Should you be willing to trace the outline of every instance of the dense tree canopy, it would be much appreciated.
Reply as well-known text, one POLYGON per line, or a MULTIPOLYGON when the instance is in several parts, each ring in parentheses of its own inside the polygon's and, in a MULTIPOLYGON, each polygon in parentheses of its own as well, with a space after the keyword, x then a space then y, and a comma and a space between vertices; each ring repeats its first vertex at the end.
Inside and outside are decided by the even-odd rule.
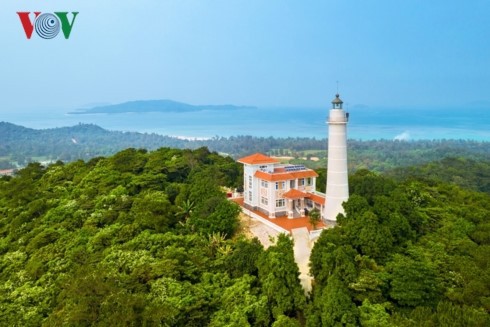
POLYGON ((121 326, 157 325, 170 326, 269 326, 277 320, 278 326, 295 325, 297 316, 303 309, 305 298, 299 283, 290 240, 285 238, 266 252, 257 240, 248 240, 237 236, 239 207, 227 199, 221 186, 233 186, 242 181, 239 165, 232 160, 202 148, 193 151, 164 148, 151 152, 129 148, 109 158, 96 158, 88 162, 78 161, 67 164, 61 162, 45 167, 34 162, 18 172, 17 177, 0 178, 0 326, 78 325, 121 326), (282 277, 288 278, 290 290, 294 290, 286 303, 278 296, 276 303, 269 302, 274 290, 269 288, 282 282, 282 277), (279 267, 272 267, 265 264, 274 253, 279 267))
POLYGON ((226 199, 222 186, 237 187, 243 182, 241 168, 234 160, 202 148, 187 150, 164 148, 152 151, 129 148, 107 158, 97 157, 87 161, 57 162, 46 167, 32 162, 13 177, 0 177, 0 326, 274 326, 489 326, 490 296, 490 196, 486 191, 488 162, 465 159, 449 159, 383 175, 362 169, 350 176, 351 197, 344 205, 346 214, 339 217, 337 227, 325 230, 315 244, 310 259, 311 274, 314 278, 312 293, 305 295, 298 280, 299 272, 294 260, 292 239, 283 235, 265 251, 257 239, 249 240, 237 233, 239 207, 226 199))
MULTIPOLYGON (((370 172, 361 170, 350 177, 351 198, 344 204, 345 216, 338 218, 338 226, 323 232, 313 249, 310 264, 315 283, 308 309, 308 325, 339 326, 489 326, 490 296, 489 236, 490 196, 457 186, 451 179, 441 177, 437 180, 409 174, 400 169, 397 175, 399 182, 370 172)), ((470 165, 465 167, 471 172, 482 164, 470 165)))

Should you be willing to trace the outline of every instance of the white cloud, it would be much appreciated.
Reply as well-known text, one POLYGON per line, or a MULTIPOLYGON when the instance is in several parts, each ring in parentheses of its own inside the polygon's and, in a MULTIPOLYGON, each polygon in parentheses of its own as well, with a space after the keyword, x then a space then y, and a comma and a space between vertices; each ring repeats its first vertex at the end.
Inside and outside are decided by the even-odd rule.
POLYGON ((396 141, 407 141, 410 139, 410 135, 409 132, 406 131, 402 133, 396 136, 395 136, 393 140, 396 141))

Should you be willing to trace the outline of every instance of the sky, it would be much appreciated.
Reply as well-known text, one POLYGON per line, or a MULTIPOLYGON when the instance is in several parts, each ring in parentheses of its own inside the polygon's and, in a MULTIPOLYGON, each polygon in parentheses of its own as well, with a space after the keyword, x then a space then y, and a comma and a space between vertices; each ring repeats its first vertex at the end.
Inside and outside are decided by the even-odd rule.
POLYGON ((67 111, 96 104, 117 103, 134 100, 169 99, 195 104, 234 104, 238 105, 327 107, 337 91, 337 80, 343 100, 352 105, 441 107, 490 102, 490 2, 486 0, 457 1, 453 0, 245 0, 0 0, 0 118, 2 112, 29 110, 63 109, 67 111), (27 39, 18 15, 19 11, 42 12, 79 11, 68 41, 61 34, 52 40, 44 40, 34 32, 31 40, 27 39))

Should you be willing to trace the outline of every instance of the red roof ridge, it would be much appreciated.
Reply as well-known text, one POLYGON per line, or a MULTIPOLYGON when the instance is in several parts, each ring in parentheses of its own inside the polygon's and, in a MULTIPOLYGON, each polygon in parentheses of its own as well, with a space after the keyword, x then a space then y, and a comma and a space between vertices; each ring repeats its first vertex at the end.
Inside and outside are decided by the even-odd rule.
POLYGON ((236 160, 241 163, 254 165, 257 164, 278 163, 280 162, 278 160, 267 156, 261 153, 256 153, 243 158, 236 160))
POLYGON ((312 200, 314 202, 320 204, 325 204, 325 197, 317 194, 312 193, 308 193, 308 198, 312 200))
POLYGON ((285 198, 294 199, 303 198, 307 197, 307 193, 301 191, 296 189, 290 189, 289 191, 283 194, 284 199, 285 198))
POLYGON ((314 202, 318 203, 319 204, 324 204, 326 199, 322 196, 314 193, 309 192, 305 192, 295 189, 290 189, 289 191, 283 194, 284 199, 285 198, 292 199, 306 198, 310 199, 314 202))

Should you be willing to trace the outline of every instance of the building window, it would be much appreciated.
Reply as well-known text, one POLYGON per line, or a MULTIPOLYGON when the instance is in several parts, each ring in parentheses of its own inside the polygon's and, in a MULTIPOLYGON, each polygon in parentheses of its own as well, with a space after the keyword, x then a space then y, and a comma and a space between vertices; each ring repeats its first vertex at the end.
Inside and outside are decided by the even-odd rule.
POLYGON ((306 179, 306 184, 307 186, 311 186, 312 184, 312 178, 310 177, 306 179))
POLYGON ((261 203, 265 205, 268 205, 268 198, 264 197, 261 197, 261 203))
POLYGON ((261 184, 261 186, 264 188, 268 188, 268 182, 267 181, 263 181, 262 179, 261 184))
POLYGON ((249 195, 249 201, 252 202, 252 193, 250 190, 249 195))
POLYGON ((285 182, 276 182, 275 186, 276 190, 280 190, 285 189, 285 182))
POLYGON ((298 178, 298 186, 304 186, 305 182, 305 179, 304 178, 300 178, 299 180, 298 178))
POLYGON ((284 207, 285 205, 285 199, 280 199, 276 200, 276 207, 284 207))
POLYGON ((290 180, 290 187, 291 189, 295 188, 295 180, 290 180))
POLYGON ((253 187, 252 176, 249 176, 248 179, 249 188, 252 189, 253 187))
POLYGON ((263 166, 259 166, 259 169, 262 171, 267 171, 268 166, 266 165, 261 165, 263 166))

